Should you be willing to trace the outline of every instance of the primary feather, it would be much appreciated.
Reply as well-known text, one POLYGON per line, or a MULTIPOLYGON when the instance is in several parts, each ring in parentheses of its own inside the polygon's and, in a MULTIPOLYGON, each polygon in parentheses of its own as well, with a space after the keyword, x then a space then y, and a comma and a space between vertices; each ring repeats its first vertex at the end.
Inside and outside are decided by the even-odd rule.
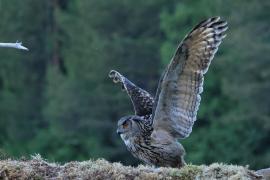
POLYGON ((214 17, 206 20, 198 24, 183 40, 178 47, 160 82, 156 97, 156 103, 154 113, 153 125, 155 130, 161 129, 166 131, 176 138, 185 138, 189 136, 192 131, 192 127, 196 118, 201 98, 200 94, 203 92, 203 85, 204 75, 207 71, 212 60, 222 40, 226 36, 225 32, 227 29, 227 22, 223 21, 218 17, 214 17))

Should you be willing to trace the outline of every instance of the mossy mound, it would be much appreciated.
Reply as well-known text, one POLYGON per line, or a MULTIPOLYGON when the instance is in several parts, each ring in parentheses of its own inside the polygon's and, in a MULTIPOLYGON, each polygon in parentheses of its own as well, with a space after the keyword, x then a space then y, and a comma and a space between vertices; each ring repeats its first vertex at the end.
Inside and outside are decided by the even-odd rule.
POLYGON ((200 179, 230 179, 232 180, 263 179, 253 171, 245 167, 239 166, 219 164, 215 163, 209 166, 201 165, 202 166, 188 165, 180 169, 172 168, 157 168, 141 165, 137 167, 124 166, 119 163, 111 163, 105 160, 101 159, 95 161, 71 162, 62 165, 54 163, 49 163, 44 160, 38 155, 29 160, 13 160, 9 159, 0 161, 0 179, 98 179, 102 180, 111 179, 123 180, 130 179, 179 179, 183 180, 200 179))

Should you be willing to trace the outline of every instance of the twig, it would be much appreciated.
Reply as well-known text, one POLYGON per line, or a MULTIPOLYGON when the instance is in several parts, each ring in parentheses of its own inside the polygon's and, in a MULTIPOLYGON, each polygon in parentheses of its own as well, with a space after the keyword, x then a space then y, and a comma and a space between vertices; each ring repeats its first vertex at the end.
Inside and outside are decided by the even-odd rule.
POLYGON ((22 47, 22 42, 18 42, 18 41, 15 43, 0 43, 0 47, 13 48, 20 49, 28 51, 28 48, 27 48, 23 46, 22 47))

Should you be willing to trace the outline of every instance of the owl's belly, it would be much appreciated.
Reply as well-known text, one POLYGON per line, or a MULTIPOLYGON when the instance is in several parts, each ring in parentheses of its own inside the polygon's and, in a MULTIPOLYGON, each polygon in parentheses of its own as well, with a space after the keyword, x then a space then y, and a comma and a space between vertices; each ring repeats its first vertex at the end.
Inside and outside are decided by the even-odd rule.
POLYGON ((184 154, 184 150, 182 149, 181 148, 181 144, 180 146, 176 144, 168 144, 164 145, 160 144, 152 144, 148 142, 142 141, 138 141, 126 140, 124 141, 128 149, 132 154, 135 157, 141 160, 150 165, 166 167, 182 167, 185 163, 183 158, 184 154))

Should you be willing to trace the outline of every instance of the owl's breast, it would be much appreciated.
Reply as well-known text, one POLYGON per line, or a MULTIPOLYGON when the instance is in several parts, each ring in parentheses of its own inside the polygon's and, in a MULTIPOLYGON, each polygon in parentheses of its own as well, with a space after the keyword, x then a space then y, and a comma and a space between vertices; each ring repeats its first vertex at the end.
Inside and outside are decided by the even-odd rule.
POLYGON ((141 160, 150 165, 159 166, 176 167, 180 167, 183 162, 184 150, 180 143, 174 142, 168 142, 160 141, 160 139, 156 139, 150 138, 145 139, 144 137, 138 137, 136 138, 130 138, 128 139, 122 138, 126 145, 128 150, 132 153, 133 156, 141 160))

